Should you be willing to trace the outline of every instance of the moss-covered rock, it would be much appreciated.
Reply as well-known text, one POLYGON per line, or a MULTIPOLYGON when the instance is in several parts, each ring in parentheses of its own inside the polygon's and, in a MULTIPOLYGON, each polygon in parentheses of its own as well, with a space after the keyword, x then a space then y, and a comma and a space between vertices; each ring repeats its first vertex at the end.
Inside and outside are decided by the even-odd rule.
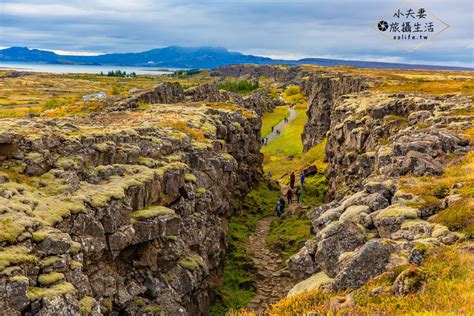
POLYGON ((332 280, 331 278, 327 276, 324 272, 319 272, 311 277, 299 283, 298 283, 289 291, 288 296, 292 296, 300 294, 306 291, 311 291, 319 288, 331 282, 332 280))

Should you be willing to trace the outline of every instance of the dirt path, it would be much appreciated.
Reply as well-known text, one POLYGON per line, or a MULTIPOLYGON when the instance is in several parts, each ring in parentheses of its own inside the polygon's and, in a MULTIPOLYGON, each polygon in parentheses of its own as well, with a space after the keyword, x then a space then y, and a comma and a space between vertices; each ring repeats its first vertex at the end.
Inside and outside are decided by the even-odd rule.
POLYGON ((270 226, 275 217, 271 216, 259 220, 256 225, 256 231, 250 236, 246 251, 257 269, 257 279, 255 285, 257 289, 256 295, 252 299, 247 305, 248 309, 258 312, 262 312, 265 305, 274 303, 285 296, 296 282, 292 277, 287 268, 283 267, 283 263, 281 258, 267 246, 266 238, 270 230, 270 226))
POLYGON ((285 120, 280 121, 277 125, 274 126, 273 132, 267 135, 266 138, 268 139, 268 143, 269 143, 279 136, 281 136, 276 133, 278 129, 278 131, 283 132, 284 129, 286 125, 287 125, 297 117, 297 113, 292 106, 289 109, 290 115, 287 117, 288 121, 289 122, 285 122, 285 120))

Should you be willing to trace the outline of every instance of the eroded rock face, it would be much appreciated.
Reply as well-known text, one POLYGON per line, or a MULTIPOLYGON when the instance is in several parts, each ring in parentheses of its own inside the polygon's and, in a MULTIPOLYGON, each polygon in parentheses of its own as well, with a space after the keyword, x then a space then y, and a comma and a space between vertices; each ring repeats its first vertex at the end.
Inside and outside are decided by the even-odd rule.
MULTIPOLYGON (((450 113, 470 106, 469 99, 454 95, 436 97, 421 97, 413 95, 392 94, 392 95, 364 92, 357 95, 345 96, 334 108, 331 115, 331 124, 326 151, 329 166, 330 191, 332 196, 338 198, 349 192, 356 192, 371 183, 370 178, 375 175, 387 179, 393 179, 408 174, 419 176, 438 174, 442 172, 443 159, 449 154, 464 154, 468 149, 466 140, 456 134, 457 130, 463 130, 462 121, 469 122, 469 117, 456 116, 450 113), (423 110, 424 116, 414 123, 407 120, 410 115, 423 110), (457 123, 444 123, 446 117, 457 117, 457 123), (426 112, 432 113, 426 117, 426 112)), ((378 189, 372 184, 373 191, 378 189)), ((386 192, 384 197, 390 197, 386 192)))
MULTIPOLYGON (((54 119, 4 120, 0 129, 0 142, 16 145, 17 151, 0 153, 2 168, 0 186, 0 247, 0 309, 11 315, 25 313, 44 315, 77 315, 83 307, 93 315, 110 314, 139 315, 158 312, 168 315, 197 315, 206 313, 210 302, 209 293, 217 279, 216 274, 221 269, 226 250, 225 240, 227 220, 236 210, 238 198, 246 193, 261 176, 262 157, 259 152, 260 122, 256 113, 243 110, 234 111, 190 103, 184 105, 161 105, 134 112, 117 112, 91 117, 54 119)), ((160 94, 163 90, 156 89, 150 100, 175 101, 160 94)), ((168 87, 172 95, 180 90, 168 87)))
POLYGON ((232 77, 246 79, 256 80, 263 76, 275 80, 275 81, 288 83, 296 79, 301 76, 302 69, 298 67, 286 67, 266 65, 227 65, 229 66, 218 67, 210 71, 210 76, 228 77, 232 77))
POLYGON ((340 75, 335 76, 326 74, 322 75, 316 73, 302 83, 302 91, 308 98, 308 107, 306 113, 308 117, 302 137, 303 145, 305 151, 309 149, 323 140, 330 128, 332 112, 340 96, 354 92, 357 92, 368 88, 367 79, 340 75))
MULTIPOLYGON (((448 156, 461 156, 470 150, 469 142, 458 134, 471 126, 472 117, 458 114, 463 112, 471 106, 471 100, 460 95, 424 96, 364 92, 343 96, 332 105, 329 120, 329 129, 326 153, 329 165, 328 173, 329 193, 332 202, 312 210, 309 215, 316 236, 307 242, 298 254, 289 259, 288 265, 295 277, 302 280, 321 272, 333 279, 325 288, 336 291, 358 288, 372 277, 384 272, 386 268, 409 263, 421 264, 422 256, 415 246, 420 244, 433 246, 454 244, 460 237, 445 226, 428 221, 429 217, 456 201, 456 196, 450 196, 438 205, 422 205, 421 197, 403 192, 400 188, 399 179, 403 175, 425 176, 441 174, 448 156)), ((402 296, 412 292, 413 288, 419 285, 419 275, 404 275, 396 281, 392 290, 397 295, 402 296)))
MULTIPOLYGON (((183 90, 179 83, 174 82, 164 82, 151 89, 139 91, 127 97, 112 97, 104 101, 107 105, 107 111, 137 110, 141 104, 171 104, 181 102, 204 102, 223 103, 248 109, 254 111, 260 116, 266 111, 272 111, 275 106, 282 105, 285 103, 278 98, 273 96, 270 90, 266 88, 259 89, 244 97, 238 93, 231 92, 223 90, 219 90, 216 84, 212 83, 208 83, 193 87, 183 90)), ((2 147, 2 139, 0 139, 0 152, 14 149, 5 145, 2 147)))

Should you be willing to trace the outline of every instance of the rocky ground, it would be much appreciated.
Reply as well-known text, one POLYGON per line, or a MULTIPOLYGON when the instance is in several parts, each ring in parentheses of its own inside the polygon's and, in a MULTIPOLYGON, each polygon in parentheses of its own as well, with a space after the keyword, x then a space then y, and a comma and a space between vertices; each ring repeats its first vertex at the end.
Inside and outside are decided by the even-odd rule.
POLYGON ((276 302, 287 294, 289 290, 293 287, 295 281, 286 266, 282 265, 283 261, 267 244, 266 240, 269 232, 271 223, 276 217, 267 217, 257 221, 255 233, 250 237, 246 250, 252 260, 254 265, 257 270, 257 278, 255 284, 257 290, 255 295, 247 305, 247 308, 256 311, 263 312, 265 306, 276 302))

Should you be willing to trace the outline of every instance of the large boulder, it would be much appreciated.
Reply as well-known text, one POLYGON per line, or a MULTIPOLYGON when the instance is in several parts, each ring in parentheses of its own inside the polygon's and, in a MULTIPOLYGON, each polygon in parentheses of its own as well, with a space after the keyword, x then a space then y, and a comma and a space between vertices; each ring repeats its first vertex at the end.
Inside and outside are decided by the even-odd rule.
POLYGON ((339 257, 342 253, 354 250, 365 243, 366 239, 363 228, 350 221, 341 222, 337 221, 332 223, 322 230, 317 236, 322 239, 318 244, 318 249, 315 255, 315 260, 326 274, 331 277, 335 276, 339 270, 338 263, 339 257))
POLYGON ((374 223, 378 231, 379 235, 383 238, 390 238, 391 234, 399 230, 401 226, 405 221, 414 219, 418 218, 419 214, 419 210, 414 208, 397 204, 393 204, 386 208, 375 213, 374 219, 374 223))
POLYGON ((371 278, 385 271, 386 265, 389 263, 391 254, 395 248, 389 241, 374 239, 369 241, 354 254, 351 258, 344 262, 343 266, 330 285, 331 290, 338 291, 350 288, 354 289, 358 288, 371 278))

